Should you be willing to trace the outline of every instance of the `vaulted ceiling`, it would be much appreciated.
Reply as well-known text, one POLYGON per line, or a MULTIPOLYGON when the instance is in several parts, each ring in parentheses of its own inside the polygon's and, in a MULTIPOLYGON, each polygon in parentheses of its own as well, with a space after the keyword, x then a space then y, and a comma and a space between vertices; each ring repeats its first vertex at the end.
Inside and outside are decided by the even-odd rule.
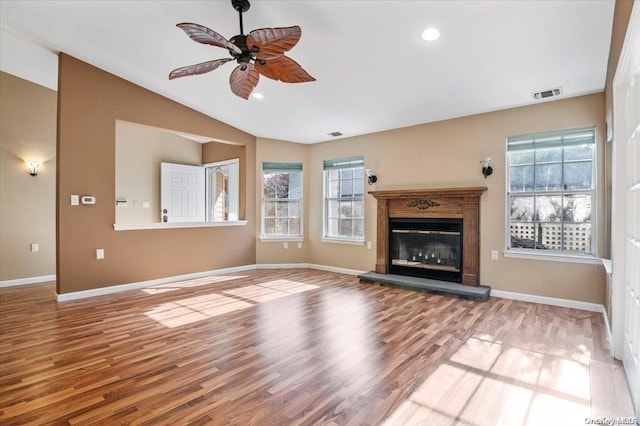
POLYGON ((239 33, 238 15, 229 1, 62 1, 0 1, 0 70, 55 88, 56 74, 55 55, 61 51, 257 136, 303 143, 313 143, 334 139, 327 134, 339 130, 346 137, 546 101, 533 99, 532 92, 561 87, 560 99, 604 90, 614 7, 613 0, 505 1, 360 1, 295 1, 255 0, 244 16, 244 33, 257 28, 299 25, 303 29, 300 41, 288 54, 318 80, 310 83, 288 84, 261 77, 256 90, 265 98, 244 100, 229 91, 229 76, 235 65, 229 64, 207 74, 168 81, 168 73, 177 67, 230 56, 225 49, 192 42, 176 24, 190 21, 207 26, 229 39, 239 33), (420 38, 424 28, 438 28, 440 39, 429 42, 420 38))

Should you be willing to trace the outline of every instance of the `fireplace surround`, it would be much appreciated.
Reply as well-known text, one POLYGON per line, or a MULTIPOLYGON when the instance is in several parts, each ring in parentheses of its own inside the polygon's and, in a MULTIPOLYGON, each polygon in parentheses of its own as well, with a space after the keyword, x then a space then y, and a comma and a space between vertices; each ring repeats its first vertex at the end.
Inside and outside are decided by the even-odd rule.
POLYGON ((376 274, 397 274, 413 276, 423 276, 426 269, 428 277, 448 281, 460 282, 464 285, 479 286, 480 212, 480 196, 486 191, 487 187, 463 187, 461 188, 439 188, 404 190, 372 191, 368 193, 377 199, 377 211, 376 274), (404 248, 392 248, 392 243, 399 235, 391 235, 392 224, 400 224, 401 229, 395 234, 402 234, 406 229, 415 234, 411 237, 416 241, 416 248, 408 248, 410 244, 405 243, 404 248), (460 223, 460 230, 443 229, 439 230, 422 229, 423 235, 419 236, 421 229, 409 226, 414 222, 432 223, 444 219, 443 223, 460 223), (453 241, 455 232, 459 232, 460 247, 461 253, 456 253, 454 248, 445 248, 442 242, 453 241), (440 277, 431 273, 435 270, 447 270, 456 274, 444 274, 440 277), (431 232, 440 232, 436 239, 427 240, 426 235, 431 232), (424 243, 425 251, 413 253, 421 243, 424 243), (436 262, 440 255, 440 264, 436 262), (412 268, 407 270, 404 266, 412 268))

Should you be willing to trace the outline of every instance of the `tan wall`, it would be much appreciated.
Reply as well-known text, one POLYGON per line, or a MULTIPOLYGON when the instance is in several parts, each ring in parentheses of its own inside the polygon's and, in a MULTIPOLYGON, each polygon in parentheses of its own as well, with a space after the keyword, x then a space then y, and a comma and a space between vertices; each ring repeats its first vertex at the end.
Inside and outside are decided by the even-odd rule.
POLYGON ((55 239, 56 113, 56 92, 0 71, 0 281, 51 275, 55 275, 55 239), (30 176, 26 170, 25 162, 30 160, 43 162, 37 177, 30 176), (39 251, 34 253, 30 251, 32 243, 39 243, 39 251))
POLYGON ((309 245, 310 247, 308 220, 309 198, 319 196, 309 192, 309 183, 312 178, 309 173, 310 164, 309 159, 310 146, 305 145, 262 138, 257 138, 256 173, 255 185, 256 189, 256 216, 258 220, 256 228, 258 239, 256 245, 256 260, 258 264, 289 263, 309 263, 309 245), (298 248, 298 242, 288 242, 288 249, 285 249, 282 241, 260 241, 261 227, 262 167, 262 162, 298 162, 303 164, 303 237, 302 248, 298 248))
MULTIPOLYGON (((309 262, 319 264, 358 270, 373 270, 375 265, 375 249, 367 250, 365 246, 322 242, 322 160, 364 154, 365 167, 374 169, 379 181, 368 189, 376 190, 462 186, 487 186, 489 190, 481 197, 481 283, 499 290, 599 303, 603 302, 604 274, 602 266, 507 258, 501 256, 499 261, 490 261, 490 251, 505 249, 505 147, 508 136, 544 131, 597 125, 598 155, 603 155, 604 98, 603 93, 438 122, 313 145, 310 146, 308 204, 308 234, 310 249, 309 262), (486 157, 493 158, 494 174, 487 179, 483 178, 479 161, 486 157)), ((375 199, 367 194, 365 204, 365 240, 375 242, 375 199)), ((602 254, 605 238, 603 228, 604 196, 599 194, 597 216, 600 231, 598 235, 598 253, 602 254)), ((600 189, 604 184, 604 173, 599 166, 597 185, 600 189)))
POLYGON ((160 201, 160 163, 164 162, 200 166, 202 162, 202 144, 186 139, 168 131, 156 128, 120 122, 116 124, 116 198, 128 200, 127 206, 116 206, 116 224, 132 224, 157 223, 161 222, 160 201), (149 208, 143 208, 144 200, 149 201, 149 208))
POLYGON ((246 186, 248 225, 240 227, 227 227, 131 231, 114 231, 115 213, 115 122, 119 120, 178 131, 246 145, 247 172, 250 183, 255 181, 255 137, 204 115, 78 60, 62 53, 59 62, 58 119, 57 256, 58 294, 221 268, 255 263, 255 187, 246 186), (98 198, 95 206, 70 206, 69 199, 71 194, 91 194, 98 198), (105 260, 95 260, 96 248, 105 248, 105 260))

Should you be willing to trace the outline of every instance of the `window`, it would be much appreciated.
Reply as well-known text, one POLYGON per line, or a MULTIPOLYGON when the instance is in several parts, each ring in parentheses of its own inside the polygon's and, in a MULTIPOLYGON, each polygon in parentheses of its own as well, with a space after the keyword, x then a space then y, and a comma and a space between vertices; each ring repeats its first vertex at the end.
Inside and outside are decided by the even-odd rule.
POLYGON ((276 163, 264 162, 263 166, 262 181, 262 238, 279 238, 302 237, 302 163, 276 163))
POLYGON ((204 165, 206 178, 206 219, 208 222, 229 221, 238 221, 239 181, 239 159, 233 159, 204 165))
POLYGON ((324 161, 324 192, 325 196, 324 211, 324 238, 364 242, 364 188, 365 174, 363 156, 332 160, 324 161))
POLYGON ((507 180, 509 249, 527 250, 536 250, 566 254, 595 254, 595 222, 593 217, 595 200, 595 128, 581 129, 525 135, 507 138, 507 149, 508 176, 507 180))

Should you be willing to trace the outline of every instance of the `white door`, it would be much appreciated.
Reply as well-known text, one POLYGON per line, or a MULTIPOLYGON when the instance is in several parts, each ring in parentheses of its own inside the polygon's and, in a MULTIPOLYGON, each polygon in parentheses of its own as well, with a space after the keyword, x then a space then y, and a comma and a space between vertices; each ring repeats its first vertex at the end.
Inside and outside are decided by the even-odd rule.
POLYGON ((613 319, 614 355, 622 360, 631 392, 636 415, 640 414, 640 245, 640 48, 640 1, 634 5, 614 82, 614 161, 612 234, 613 290, 613 319))
POLYGON ((205 222, 205 170, 203 167, 168 163, 161 163, 161 222, 205 222))

